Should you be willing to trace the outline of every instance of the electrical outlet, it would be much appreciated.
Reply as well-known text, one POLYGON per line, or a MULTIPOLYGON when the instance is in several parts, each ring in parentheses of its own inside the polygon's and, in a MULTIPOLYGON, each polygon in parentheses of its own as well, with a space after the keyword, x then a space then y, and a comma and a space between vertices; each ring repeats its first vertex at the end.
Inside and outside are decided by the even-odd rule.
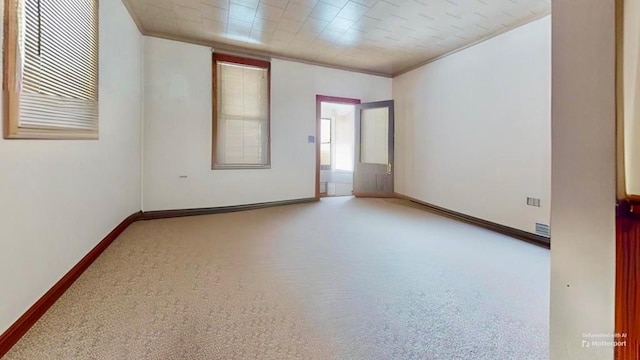
POLYGON ((536 207, 540 207, 540 199, 537 198, 527 197, 527 205, 536 207))

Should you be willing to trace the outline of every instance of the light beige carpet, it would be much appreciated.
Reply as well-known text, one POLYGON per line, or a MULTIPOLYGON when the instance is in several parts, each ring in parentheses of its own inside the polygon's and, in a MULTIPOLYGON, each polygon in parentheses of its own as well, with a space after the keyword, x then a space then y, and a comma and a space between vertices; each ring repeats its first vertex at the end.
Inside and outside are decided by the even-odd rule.
POLYGON ((537 360, 548 359, 549 250, 427 212, 404 200, 329 198, 313 203, 226 214, 137 222, 123 233, 7 355, 5 359, 401 359, 537 360))

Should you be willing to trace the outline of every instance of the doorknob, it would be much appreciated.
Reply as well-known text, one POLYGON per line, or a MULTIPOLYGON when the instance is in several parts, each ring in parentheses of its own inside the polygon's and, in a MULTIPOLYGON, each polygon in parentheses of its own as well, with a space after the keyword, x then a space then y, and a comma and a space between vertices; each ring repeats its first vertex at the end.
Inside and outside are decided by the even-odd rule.
POLYGON ((387 168, 387 175, 391 175, 392 167, 391 163, 389 162, 388 161, 387 168))

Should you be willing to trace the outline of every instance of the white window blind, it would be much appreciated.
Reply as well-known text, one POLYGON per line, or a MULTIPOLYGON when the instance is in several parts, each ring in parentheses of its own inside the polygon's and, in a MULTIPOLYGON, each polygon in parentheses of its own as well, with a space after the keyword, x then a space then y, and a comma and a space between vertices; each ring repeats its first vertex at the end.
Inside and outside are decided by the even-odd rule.
POLYGON ((222 61, 216 61, 217 91, 217 133, 215 159, 216 165, 239 166, 264 166, 268 164, 269 107, 268 68, 259 67, 222 61))
POLYGON ((17 33, 16 46, 15 87, 8 91, 16 91, 18 104, 14 128, 18 135, 25 137, 51 137, 71 135, 70 137, 97 137, 98 121, 98 0, 10 0, 16 7, 16 17, 17 33))

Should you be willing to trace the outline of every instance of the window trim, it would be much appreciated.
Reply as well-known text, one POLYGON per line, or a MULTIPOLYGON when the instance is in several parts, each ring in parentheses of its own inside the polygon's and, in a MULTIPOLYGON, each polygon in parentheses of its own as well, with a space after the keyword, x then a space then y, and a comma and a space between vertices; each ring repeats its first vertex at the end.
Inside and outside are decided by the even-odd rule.
POLYGON ((271 169, 271 65, 269 61, 240 57, 226 54, 214 53, 212 55, 212 147, 211 170, 227 170, 250 169, 271 169), (218 92, 217 65, 218 61, 250 66, 262 68, 267 70, 267 119, 266 150, 266 164, 218 164, 216 161, 216 146, 218 137, 218 103, 217 90, 218 92))
POLYGON ((333 159, 334 151, 333 147, 334 147, 332 140, 333 140, 333 131, 334 119, 331 117, 322 117, 321 122, 324 120, 328 120, 330 125, 329 124, 329 129, 330 133, 328 142, 322 142, 322 132, 319 136, 320 145, 329 144, 330 149, 329 154, 330 155, 329 164, 320 164, 321 170, 335 171, 333 167, 334 163, 333 159))
MULTIPOLYGON (((16 8, 18 0, 4 0, 4 37, 3 44, 4 48, 3 61, 3 97, 4 103, 3 118, 3 139, 42 140, 99 140, 99 114, 97 121, 97 126, 95 130, 64 129, 54 129, 40 128, 29 129, 20 127, 20 86, 17 76, 18 29, 20 25, 17 12, 12 10, 16 8)), ((99 73, 96 80, 96 100, 99 104, 99 73)), ((97 0, 95 4, 98 18, 99 16, 99 4, 97 0)), ((99 35, 99 17, 95 25, 99 35)), ((98 55, 96 66, 99 72, 99 56, 98 55)))

